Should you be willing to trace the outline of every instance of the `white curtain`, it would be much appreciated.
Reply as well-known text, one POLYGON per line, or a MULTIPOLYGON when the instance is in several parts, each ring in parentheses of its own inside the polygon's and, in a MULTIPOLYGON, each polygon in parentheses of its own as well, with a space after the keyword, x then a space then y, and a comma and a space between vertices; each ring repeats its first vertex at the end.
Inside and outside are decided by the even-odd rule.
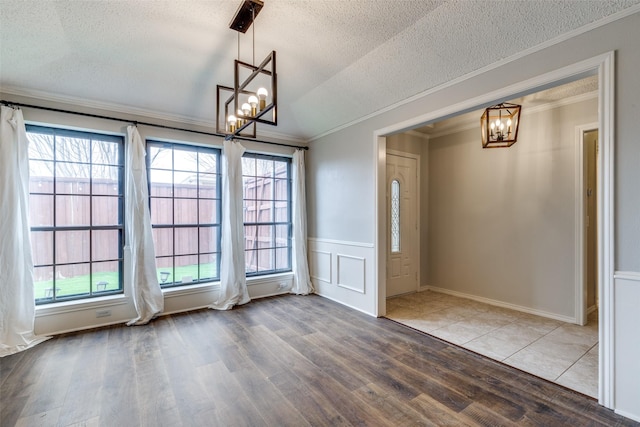
POLYGON ((28 142, 22 111, 2 105, 0 115, 0 358, 29 348, 49 338, 34 335, 35 306, 34 293, 33 264, 30 237, 29 212, 29 177, 28 142))
POLYGON ((218 300, 208 307, 220 310, 229 310, 235 305, 241 305, 249 302, 250 298, 247 291, 245 269, 245 255, 243 207, 242 156, 246 149, 240 143, 225 139, 223 148, 222 171, 222 209, 221 242, 220 289, 218 300))
POLYGON ((293 156, 292 187, 292 213, 293 231, 292 248, 293 252, 292 257, 292 268, 294 275, 291 293, 297 294, 306 295, 315 291, 310 278, 307 255, 307 232, 305 178, 304 150, 296 150, 293 156))
POLYGON ((127 131, 128 135, 126 163, 125 220, 127 232, 127 245, 125 249, 130 252, 130 265, 126 273, 132 288, 133 299, 138 317, 128 322, 127 325, 139 325, 146 324, 164 310, 164 300, 157 276, 155 258, 155 253, 148 202, 148 190, 145 158, 146 154, 143 142, 138 131, 135 126, 128 126, 127 131))

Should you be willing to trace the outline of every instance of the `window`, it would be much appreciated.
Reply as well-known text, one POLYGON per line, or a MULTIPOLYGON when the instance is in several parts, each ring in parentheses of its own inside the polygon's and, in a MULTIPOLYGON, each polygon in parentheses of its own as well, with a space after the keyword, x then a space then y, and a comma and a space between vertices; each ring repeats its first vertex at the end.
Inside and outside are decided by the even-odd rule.
POLYGON ((393 180, 391 184, 391 228, 390 226, 391 234, 391 252, 396 253, 400 252, 400 184, 398 180, 393 180))
POLYGON ((291 160, 287 158, 248 153, 242 158, 243 184, 246 275, 251 276, 287 271, 291 271, 291 160))
POLYGON ((219 179, 220 175, 219 164, 220 150, 209 148, 154 141, 147 141, 147 152, 151 219, 155 248, 158 279, 162 287, 167 287, 213 281, 219 279, 220 243, 220 216, 221 212, 219 179))
POLYGON ((123 292, 123 137, 27 125, 27 134, 29 141, 31 243, 34 263, 34 280, 35 300, 37 304, 92 297, 123 292))

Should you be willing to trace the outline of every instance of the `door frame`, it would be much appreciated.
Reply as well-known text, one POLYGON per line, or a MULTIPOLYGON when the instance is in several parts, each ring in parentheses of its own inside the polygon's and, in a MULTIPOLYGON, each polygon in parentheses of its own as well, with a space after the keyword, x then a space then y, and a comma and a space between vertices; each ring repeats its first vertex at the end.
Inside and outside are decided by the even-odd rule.
POLYGON ((488 93, 378 129, 373 133, 374 183, 375 206, 374 215, 375 257, 374 261, 375 315, 379 317, 386 314, 386 142, 386 136, 436 122, 460 113, 483 108, 494 103, 514 98, 589 76, 598 75, 598 127, 599 131, 598 176, 599 189, 598 214, 599 344, 599 371, 598 402, 609 409, 614 407, 614 362, 615 358, 614 311, 614 250, 615 246, 614 223, 614 158, 615 102, 615 51, 610 51, 602 54, 512 85, 506 86, 488 93))
MULTIPOLYGON (((385 166, 386 164, 386 155, 389 154, 400 157, 410 158, 416 160, 416 212, 418 244, 417 245, 417 256, 416 260, 417 264, 417 275, 416 292, 420 290, 421 284, 421 247, 420 249, 421 243, 420 239, 421 233, 421 221, 420 202, 421 190, 420 183, 421 179, 420 160, 420 155, 418 154, 409 153, 390 149, 385 151, 385 166)), ((386 202, 386 210, 389 211, 388 201, 386 202)), ((385 183, 386 181, 386 165, 385 167, 385 183)), ((385 289, 386 287, 386 275, 385 277, 385 289)), ((386 250, 389 248, 385 248, 385 257, 386 255, 386 250)), ((386 289, 385 291, 385 299, 386 297, 386 289)), ((386 257, 385 259, 385 265, 386 263, 386 257)))
MULTIPOLYGON (((587 300, 587 275, 585 274, 586 266, 586 243, 585 214, 586 208, 585 204, 584 189, 585 182, 584 177, 584 134, 586 131, 599 130, 597 122, 581 125, 575 127, 575 159, 576 163, 575 174, 575 207, 576 211, 575 234, 575 323, 579 325, 586 325, 588 313, 587 300)), ((600 204, 600 180, 596 178, 596 198, 598 208, 600 204)), ((599 153, 596 159, 598 174, 601 167, 599 153)), ((600 223, 599 212, 596 215, 598 230, 601 225, 600 223)), ((599 252, 600 248, 600 244, 598 241, 597 251, 599 252)), ((600 143, 600 135, 598 135, 598 143, 600 143)), ((599 257, 597 254, 596 259, 598 264, 599 257)))

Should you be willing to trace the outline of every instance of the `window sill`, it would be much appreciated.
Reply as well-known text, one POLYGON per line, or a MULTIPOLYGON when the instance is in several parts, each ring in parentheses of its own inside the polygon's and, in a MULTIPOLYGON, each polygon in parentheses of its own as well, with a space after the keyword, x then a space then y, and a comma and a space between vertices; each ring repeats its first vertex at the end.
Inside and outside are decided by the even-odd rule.
POLYGON ((57 314, 88 310, 111 306, 124 305, 128 303, 129 298, 123 294, 119 294, 80 300, 74 300, 52 303, 35 307, 35 311, 36 317, 57 314))

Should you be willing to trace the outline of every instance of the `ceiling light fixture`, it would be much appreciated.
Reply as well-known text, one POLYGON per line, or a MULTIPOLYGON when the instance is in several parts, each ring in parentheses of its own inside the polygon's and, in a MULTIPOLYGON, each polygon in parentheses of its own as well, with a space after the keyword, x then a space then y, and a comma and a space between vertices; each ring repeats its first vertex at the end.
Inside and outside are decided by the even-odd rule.
POLYGON ((277 93, 276 52, 272 51, 259 65, 255 66, 255 26, 253 30, 253 60, 251 64, 240 61, 240 33, 246 33, 263 6, 263 2, 259 0, 243 0, 230 24, 230 28, 238 32, 238 57, 234 62, 234 87, 217 85, 217 100, 216 131, 230 136, 256 137, 256 123, 260 123, 277 126, 277 93))
POLYGON ((486 108, 481 118, 482 148, 492 148, 509 147, 514 144, 517 140, 521 107, 520 105, 507 103, 502 103, 486 108))

